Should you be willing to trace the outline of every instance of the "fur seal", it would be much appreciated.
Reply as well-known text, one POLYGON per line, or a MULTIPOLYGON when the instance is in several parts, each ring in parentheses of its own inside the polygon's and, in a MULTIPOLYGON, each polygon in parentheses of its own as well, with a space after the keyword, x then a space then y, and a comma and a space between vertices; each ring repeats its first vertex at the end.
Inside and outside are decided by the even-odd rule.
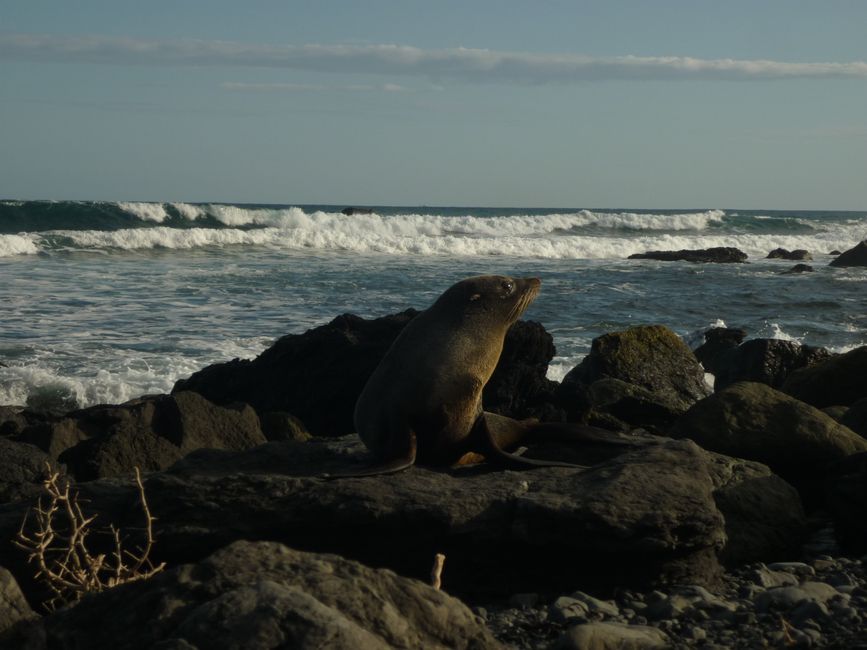
POLYGON ((450 287, 428 308, 411 321, 396 339, 365 385, 355 407, 354 419, 358 435, 382 464, 349 475, 360 476, 397 472, 418 462, 429 465, 453 465, 472 452, 515 468, 546 466, 581 467, 573 464, 533 460, 507 453, 502 447, 515 443, 531 429, 532 425, 482 411, 482 390, 492 375, 500 358, 507 330, 523 313, 539 292, 541 281, 537 278, 518 278, 490 275, 467 278, 450 287))

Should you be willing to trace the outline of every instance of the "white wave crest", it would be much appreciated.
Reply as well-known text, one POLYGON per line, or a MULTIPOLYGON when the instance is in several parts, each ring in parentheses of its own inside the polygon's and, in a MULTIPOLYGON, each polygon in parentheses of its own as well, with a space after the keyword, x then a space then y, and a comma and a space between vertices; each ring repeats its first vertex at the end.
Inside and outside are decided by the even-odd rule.
POLYGON ((131 202, 118 202, 117 204, 120 209, 142 220, 162 223, 168 216, 163 203, 131 202))
POLYGON ((191 221, 198 219, 206 215, 206 211, 201 206, 185 203, 171 203, 170 205, 182 216, 191 221))
POLYGON ((15 235, 10 234, 6 235, 0 235, 0 257, 6 257, 20 255, 30 255, 39 253, 39 249, 32 236, 24 234, 20 235, 15 235))

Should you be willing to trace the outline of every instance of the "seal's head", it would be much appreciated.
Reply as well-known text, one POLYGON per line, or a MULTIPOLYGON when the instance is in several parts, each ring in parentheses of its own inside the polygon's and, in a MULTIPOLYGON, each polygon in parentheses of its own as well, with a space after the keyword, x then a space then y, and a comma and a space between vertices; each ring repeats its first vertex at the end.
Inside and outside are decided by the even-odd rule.
POLYGON ((441 295, 432 308, 439 310, 447 310, 451 313, 459 313, 468 318, 483 318, 489 321, 497 321, 508 327, 520 317, 539 292, 541 281, 537 278, 514 278, 506 276, 489 275, 471 277, 458 282, 441 295))

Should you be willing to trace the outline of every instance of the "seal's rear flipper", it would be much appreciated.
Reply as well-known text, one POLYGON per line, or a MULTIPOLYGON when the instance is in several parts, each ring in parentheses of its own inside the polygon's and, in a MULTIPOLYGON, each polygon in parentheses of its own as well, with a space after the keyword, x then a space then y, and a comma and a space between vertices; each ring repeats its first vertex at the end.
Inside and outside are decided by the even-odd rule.
POLYGON ((320 475, 320 478, 329 479, 363 477, 390 474, 404 470, 415 464, 417 446, 415 433, 410 431, 409 436, 409 440, 405 451, 392 459, 354 472, 341 472, 332 474, 328 473, 320 475))
POLYGON ((480 450, 489 461, 503 466, 509 469, 519 470, 543 467, 562 467, 586 470, 587 466, 564 462, 541 460, 528 458, 507 452, 502 449, 500 441, 506 440, 509 444, 524 437, 528 433, 532 433, 533 426, 501 416, 495 416, 491 418, 495 423, 496 434, 492 429, 488 420, 493 414, 484 413, 478 419, 474 427, 473 435, 480 446, 480 450))

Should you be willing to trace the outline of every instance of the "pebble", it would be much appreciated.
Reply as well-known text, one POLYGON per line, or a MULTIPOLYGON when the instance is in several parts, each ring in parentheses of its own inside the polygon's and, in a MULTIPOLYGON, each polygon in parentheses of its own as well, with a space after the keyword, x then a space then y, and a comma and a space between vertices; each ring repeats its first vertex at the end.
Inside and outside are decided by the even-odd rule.
POLYGON ((621 590, 612 601, 582 590, 555 598, 517 593, 506 606, 486 606, 475 610, 504 644, 516 650, 627 647, 655 647, 629 643, 654 643, 661 647, 714 649, 775 647, 796 648, 847 648, 867 650, 867 560, 824 555, 802 562, 758 563, 735 570, 726 575, 719 589, 710 590, 697 585, 674 586, 642 593, 634 590, 621 590), (625 630, 629 632, 636 630, 652 630, 665 637, 641 637, 641 641, 617 636, 625 630), (602 637, 608 645, 597 645, 602 637))

